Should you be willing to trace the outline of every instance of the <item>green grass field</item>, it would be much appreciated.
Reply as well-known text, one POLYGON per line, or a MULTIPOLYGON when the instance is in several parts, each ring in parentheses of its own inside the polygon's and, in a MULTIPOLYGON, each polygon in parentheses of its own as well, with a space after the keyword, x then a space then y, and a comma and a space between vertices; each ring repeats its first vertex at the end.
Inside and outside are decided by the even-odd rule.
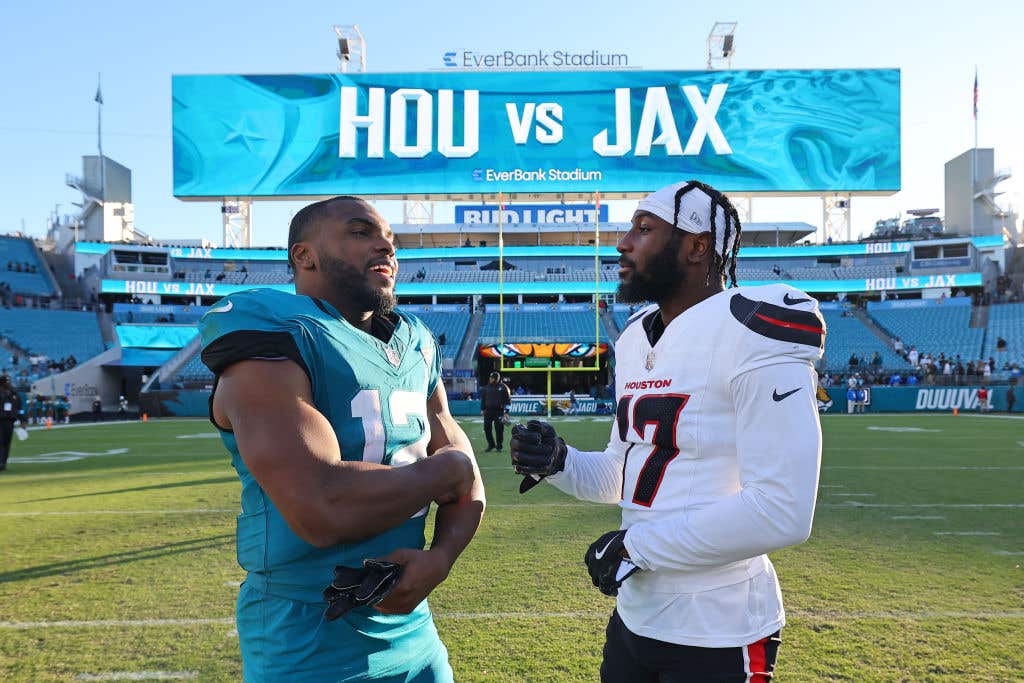
MULTIPOLYGON (((867 416, 825 416, 825 452, 814 532, 807 544, 773 554, 790 617, 779 656, 779 681, 1011 681, 1024 679, 1024 421, 970 416, 867 416)), ((205 420, 119 424, 34 431, 27 442, 15 442, 10 468, 0 476, 0 681, 101 680, 111 674, 159 672, 200 680, 238 680, 242 669, 232 618, 237 585, 244 577, 234 560, 234 520, 240 489, 225 452, 205 420)), ((591 587, 580 558, 596 536, 617 526, 617 508, 576 503, 546 485, 520 497, 506 454, 479 454, 490 502, 483 527, 448 579, 430 599, 459 681, 596 681, 604 626, 613 603, 591 587)), ((600 449, 606 440, 610 422, 570 417, 555 425, 575 445, 600 449)), ((465 428, 482 452, 481 424, 468 420, 465 428)))

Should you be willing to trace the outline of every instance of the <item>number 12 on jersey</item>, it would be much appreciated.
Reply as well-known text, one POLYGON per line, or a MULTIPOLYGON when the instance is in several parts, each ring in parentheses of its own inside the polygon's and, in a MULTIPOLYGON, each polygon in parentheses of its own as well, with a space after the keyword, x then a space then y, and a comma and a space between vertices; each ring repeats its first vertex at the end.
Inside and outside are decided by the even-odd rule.
MULTIPOLYGON (((669 464, 680 452, 677 442, 677 428, 680 416, 689 399, 689 394, 658 394, 641 396, 634 401, 634 395, 625 395, 617 402, 616 419, 620 441, 627 442, 630 426, 643 443, 650 443, 653 447, 638 476, 632 499, 633 503, 647 507, 652 505, 669 464)), ((636 443, 631 443, 627 449, 623 467, 624 476, 629 455, 636 443)))

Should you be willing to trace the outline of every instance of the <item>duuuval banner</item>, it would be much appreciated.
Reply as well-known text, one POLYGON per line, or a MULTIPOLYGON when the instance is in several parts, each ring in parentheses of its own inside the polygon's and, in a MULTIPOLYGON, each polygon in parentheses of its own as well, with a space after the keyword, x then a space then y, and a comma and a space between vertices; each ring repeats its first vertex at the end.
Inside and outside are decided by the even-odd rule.
MULTIPOLYGON (((978 392, 979 386, 919 386, 917 387, 872 387, 869 412, 901 412, 940 411, 951 412, 954 408, 961 412, 979 412, 978 392)), ((1008 408, 1006 386, 989 386, 989 393, 992 410, 996 412, 1005 412, 1008 408)), ((846 387, 831 387, 828 391, 835 404, 829 412, 846 412, 846 387)), ((1015 395, 1016 413, 1024 408, 1024 390, 1015 386, 1015 395)))
POLYGON ((180 198, 323 196, 336 194, 464 196, 505 193, 642 193, 693 177, 730 192, 850 192, 893 193, 900 189, 900 71, 895 69, 846 69, 838 70, 449 72, 276 75, 179 75, 173 77, 173 193, 180 198))

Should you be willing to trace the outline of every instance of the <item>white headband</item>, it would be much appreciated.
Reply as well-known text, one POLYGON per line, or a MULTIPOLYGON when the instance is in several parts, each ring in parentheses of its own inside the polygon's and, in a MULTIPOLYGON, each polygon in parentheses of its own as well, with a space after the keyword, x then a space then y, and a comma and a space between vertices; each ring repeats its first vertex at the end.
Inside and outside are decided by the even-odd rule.
MULTIPOLYGON (((675 207, 675 197, 680 188, 686 186, 689 182, 681 182, 663 188, 652 193, 640 201, 637 210, 650 213, 684 231, 696 234, 711 231, 710 219, 712 203, 711 197, 699 187, 695 187, 681 197, 678 215, 678 220, 674 222, 676 214, 675 207)), ((726 214, 721 206, 716 205, 715 230, 716 252, 724 257, 730 253, 736 241, 736 231, 734 226, 730 232, 728 245, 724 244, 726 220, 726 214)))

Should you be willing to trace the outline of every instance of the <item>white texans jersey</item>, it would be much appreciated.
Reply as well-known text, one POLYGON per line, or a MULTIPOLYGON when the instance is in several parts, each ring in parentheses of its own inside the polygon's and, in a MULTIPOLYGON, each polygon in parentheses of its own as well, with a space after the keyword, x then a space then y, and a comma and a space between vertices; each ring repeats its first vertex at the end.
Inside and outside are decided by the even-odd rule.
POLYGON ((822 356, 826 328, 814 298, 782 284, 728 289, 692 306, 664 327, 657 305, 634 314, 615 343, 617 412, 607 450, 591 453, 570 448, 564 472, 549 478, 556 487, 581 499, 620 504, 626 549, 641 570, 622 583, 616 607, 625 625, 635 634, 673 643, 705 647, 733 647, 749 644, 780 629, 785 624, 780 591, 767 552, 801 542, 809 535, 817 488, 821 443, 813 362, 822 356))

